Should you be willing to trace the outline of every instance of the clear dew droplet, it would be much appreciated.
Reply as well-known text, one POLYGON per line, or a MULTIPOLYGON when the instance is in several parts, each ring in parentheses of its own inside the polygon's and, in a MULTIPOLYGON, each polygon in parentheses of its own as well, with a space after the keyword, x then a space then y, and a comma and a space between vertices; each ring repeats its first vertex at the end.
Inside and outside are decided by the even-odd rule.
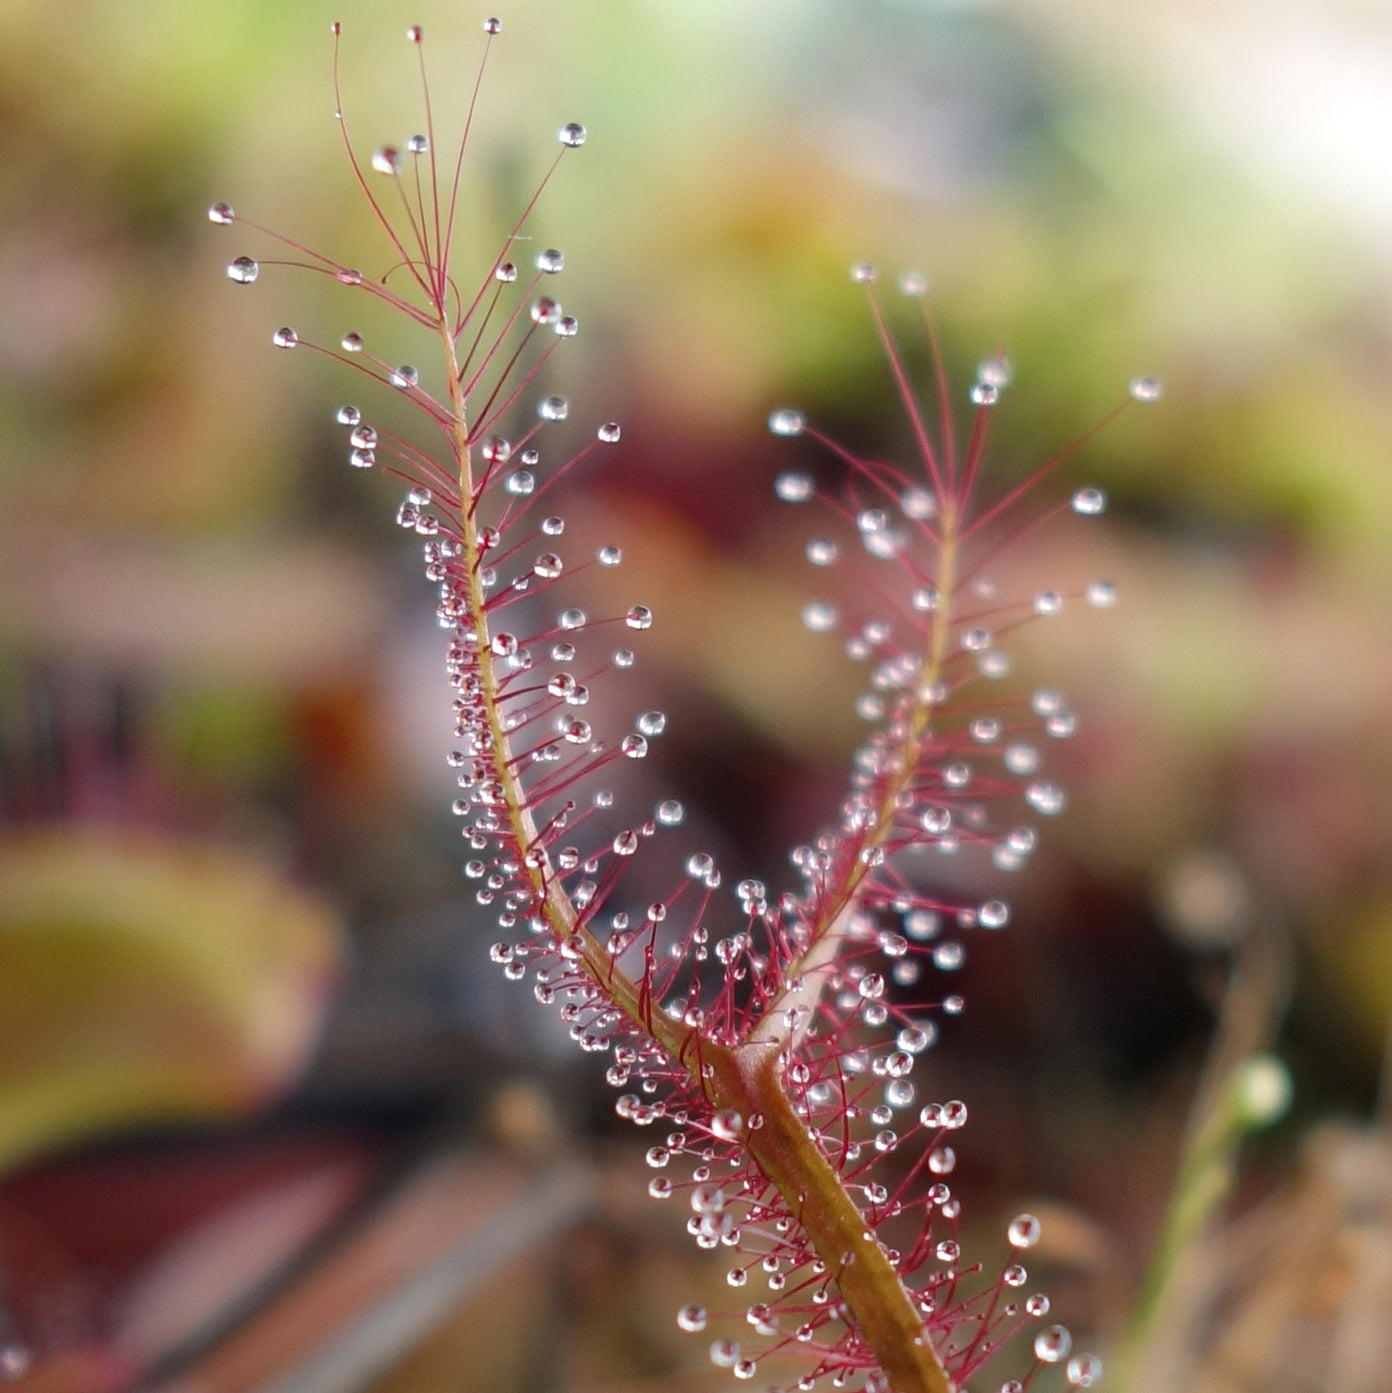
POLYGON ((361 411, 354 405, 343 405, 337 409, 335 418, 339 424, 351 427, 357 425, 361 420, 361 411))
POLYGON ((1102 1361, 1094 1354, 1080 1354, 1069 1361, 1066 1370, 1067 1383, 1072 1387, 1081 1388, 1090 1388, 1097 1384, 1102 1376, 1102 1361))
POLYGON ((900 294, 907 298, 920 298, 927 294, 929 287, 929 279, 921 272, 913 270, 905 270, 899 275, 897 285, 900 294))
POLYGON ((341 337, 340 346, 344 352, 353 353, 362 352, 363 342, 361 335, 356 332, 348 332, 341 337))
POLYGON ((564 397, 557 395, 552 395, 544 398, 538 403, 537 412, 540 419, 552 422, 558 422, 563 421, 568 417, 570 408, 568 400, 564 397))
POLYGON ((1101 490, 1094 487, 1085 487, 1076 491, 1073 496, 1071 505, 1074 512, 1086 516, 1095 516, 1104 512, 1106 505, 1106 496, 1101 490))
POLYGON ((775 492, 778 498, 785 502, 798 504, 806 502, 814 496, 815 486, 811 477, 805 473, 790 471, 779 475, 775 481, 775 492))
POLYGON ((583 145, 587 137, 586 128, 582 124, 572 122, 562 126, 558 134, 558 138, 563 145, 569 148, 577 148, 583 145))
POLYGON ((1058 815, 1066 805, 1066 795, 1058 785, 1044 781, 1036 781, 1028 785, 1025 792, 1026 801, 1038 812, 1047 816, 1058 815))
POLYGON ((713 1135, 724 1141, 737 1141, 745 1130, 744 1120, 738 1111, 730 1109, 716 1111, 711 1120, 710 1129, 713 1135))
POLYGON ((423 134, 415 134, 407 139, 407 151, 414 156, 420 156, 428 153, 429 147, 428 137, 423 134))
POLYGON ((1071 1347, 1071 1335, 1065 1326, 1053 1325, 1038 1333, 1035 1337, 1033 1344, 1034 1354, 1039 1361, 1049 1364, 1056 1363, 1067 1357, 1071 1347))
POLYGON ((218 225, 230 225, 235 219, 235 214, 232 206, 224 202, 218 202, 211 205, 208 210, 209 221, 218 225))
POLYGON ((597 439, 603 443, 617 443, 621 437, 621 425, 617 422, 607 422, 598 427, 596 433, 597 439))
POLYGON ((676 1317, 679 1328, 685 1331, 695 1333, 706 1329, 708 1319, 706 1309, 695 1302, 684 1306, 679 1310, 676 1317))
POLYGON ((999 397, 999 388, 984 382, 976 382, 970 390, 970 400, 978 406, 987 407, 997 404, 999 397))
POLYGON ((547 248, 536 253, 535 264, 538 270, 544 274, 552 275, 557 274, 564 269, 565 259, 563 252, 556 248, 547 248))
POLYGON ((1148 403, 1159 400, 1163 395, 1163 385, 1158 379, 1147 376, 1133 378, 1129 385, 1129 394, 1134 401, 1148 403))
POLYGON ((399 174, 403 166, 403 160, 400 150, 390 145, 385 145, 377 148, 371 156, 371 165, 376 172, 390 176, 395 176, 399 174))
POLYGON ((1036 1217, 1025 1212, 1014 1217, 1007 1227, 1007 1238, 1012 1247, 1023 1250, 1034 1247, 1039 1241, 1042 1231, 1042 1226, 1036 1217))
POLYGON ((1112 582, 1101 580, 1088 583, 1085 594, 1087 604, 1092 607, 1102 609, 1114 607, 1117 601, 1117 588, 1112 582))
POLYGON ((830 602, 809 602, 802 611, 802 619, 805 626, 812 632, 827 632, 835 628, 839 618, 837 608, 830 602))
POLYGON ((509 261, 504 261, 495 268, 494 275, 495 279, 503 283, 512 283, 516 281, 519 273, 516 265, 509 261))
POLYGON ((272 332, 272 342, 276 347, 284 349, 292 349, 298 345, 299 341, 296 331, 292 327, 284 326, 272 332))
POLYGON ((1008 904, 1001 899, 991 899, 981 904, 977 912, 977 922, 983 929, 1001 929, 1009 922, 1010 912, 1008 904))
POLYGON ((667 799, 658 804, 656 811, 656 820, 664 826, 676 826, 681 824, 685 816, 684 806, 676 799, 667 799))
POLYGON ((248 256, 238 256, 229 263, 226 269, 226 274, 230 279, 239 284, 251 284, 256 280, 259 274, 259 264, 252 258, 248 256))
POLYGON ((806 418, 804 412, 791 408, 780 408, 772 411, 768 418, 768 428, 773 434, 784 437, 795 437, 801 435, 806 427, 806 418))
POLYGON ((419 375, 417 369, 410 365, 401 365, 392 371, 390 375, 391 385, 403 391, 412 389, 418 385, 419 375))
POLYGON ((849 272, 852 281, 857 284, 868 285, 875 283, 877 275, 876 268, 870 263, 860 262, 852 265, 849 272))
POLYGON ((638 731, 645 736, 654 738, 661 735, 665 731, 667 723, 667 716, 663 711, 653 710, 642 713, 637 719, 636 723, 638 731))
POLYGON ((638 630, 645 630, 651 627, 653 615, 650 609, 644 605, 635 605, 625 614, 625 622, 628 627, 638 630))

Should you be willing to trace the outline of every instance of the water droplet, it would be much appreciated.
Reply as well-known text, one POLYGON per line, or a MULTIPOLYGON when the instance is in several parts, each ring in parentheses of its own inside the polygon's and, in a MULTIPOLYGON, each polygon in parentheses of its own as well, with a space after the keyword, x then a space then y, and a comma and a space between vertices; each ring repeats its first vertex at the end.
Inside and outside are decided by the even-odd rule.
POLYGON ((640 734, 631 734, 623 738, 620 748, 625 756, 636 759, 645 757, 648 751, 648 741, 640 734))
POLYGON ((495 269, 494 278, 503 283, 512 283, 516 281, 519 273, 516 265, 509 261, 501 262, 495 269))
POLYGON ((1036 595, 1033 603, 1035 612, 1040 615, 1051 615, 1059 613, 1062 609, 1064 602, 1063 597, 1058 591, 1043 591, 1036 595))
POLYGON ((927 490, 915 487, 904 490, 900 498, 900 507, 907 518, 920 521, 930 519, 937 514, 938 509, 936 497, 927 490))
POLYGON ((218 202, 211 205, 207 212, 210 222, 220 225, 230 225, 235 220, 235 214, 233 208, 225 202, 218 202))
POLYGON ((960 1257, 960 1245, 953 1240, 943 1240, 938 1243, 935 1250, 935 1254, 939 1261, 946 1263, 955 1263, 960 1257))
POLYGON ((1114 607, 1117 601, 1117 589, 1113 582, 1099 580, 1088 584, 1085 594, 1086 601, 1091 607, 1103 609, 1114 607))
POLYGON ((490 17, 483 20, 482 27, 485 33, 491 37, 499 34, 502 30, 502 20, 496 17, 490 17))
POLYGON ((1147 403, 1159 400, 1163 394, 1163 386, 1161 382, 1153 377, 1144 376, 1132 379, 1129 385, 1129 395, 1138 402, 1147 403))
POLYGON ((619 565, 622 559, 622 554, 620 548, 613 546, 603 546, 596 551, 596 558, 602 566, 613 568, 619 565))
POLYGON ((828 602, 809 602, 802 611, 802 619, 805 626, 813 632, 827 632, 836 627, 839 617, 836 607, 828 602))
POLYGON ((554 579, 561 574, 563 567, 562 559, 555 552, 547 552, 537 557, 533 565, 533 570, 536 575, 544 579, 554 579))
POLYGON ((687 1332, 700 1332, 706 1328, 708 1318, 706 1310, 698 1304, 692 1303, 681 1307, 676 1316, 678 1327, 687 1332))
POLYGON ((719 1367, 732 1367, 739 1359, 740 1347, 737 1341, 728 1338, 715 1341, 710 1346, 710 1360, 719 1367))
POLYGON ((1102 1378, 1102 1362, 1097 1356, 1090 1354, 1081 1354, 1070 1360, 1066 1369, 1066 1378, 1070 1386, 1080 1388, 1091 1388, 1102 1378))
POLYGON ((612 848, 615 854, 621 856, 632 856, 637 851, 639 839, 636 833, 631 830, 625 830, 614 837, 612 844, 612 848))
POLYGON ((376 447, 378 437, 375 428, 369 425, 360 423, 351 430, 349 437, 350 446, 361 449, 372 449, 376 447))
POLYGON ((1013 365, 1007 358, 998 355, 981 361, 978 366, 977 375, 979 383, 1001 390, 1009 384, 1013 376, 1013 365))
POLYGON ((347 267, 339 269, 335 274, 338 281, 342 284, 349 286, 361 285, 363 279, 362 272, 356 269, 347 267))
POLYGON ((866 974, 860 981, 858 988, 860 996, 866 1000, 875 1000, 883 996, 885 989, 885 983, 883 977, 878 973, 871 972, 866 974))
POLYGON ((407 151, 414 156, 420 156, 428 153, 429 147, 428 137, 423 134, 415 134, 407 139, 407 151))
POLYGON ((970 398, 976 406, 987 407, 997 404, 999 397, 999 388, 984 382, 977 382, 970 388, 970 398))
POLYGON ((299 342, 297 333, 292 327, 284 326, 273 332, 272 341, 276 347, 284 349, 293 349, 299 342))
POLYGON ((1011 1246, 1018 1249, 1027 1249, 1037 1245, 1042 1232, 1042 1226, 1036 1217, 1026 1212, 1013 1217, 1007 1228, 1007 1237, 1011 1246))
POLYGON ((500 435, 494 435, 485 439, 481 447, 481 454, 484 461, 490 464, 505 464, 511 456, 512 448, 510 441, 500 435))
POLYGON ((901 272, 897 283, 900 294, 907 298, 921 298, 926 294, 929 288, 929 280, 922 272, 911 270, 901 272))
POLYGON ((343 335, 340 341, 341 348, 344 352, 353 353, 361 352, 363 347, 363 341, 360 334, 356 332, 350 332, 343 335))
POLYGON ((977 919, 980 926, 986 929, 1001 929, 1009 922, 1010 910, 1008 905, 1005 901, 998 899, 992 899, 981 904, 977 913, 977 919))
POLYGON ((568 123, 560 128, 558 137, 561 143, 570 148, 577 148, 583 145, 587 137, 586 127, 578 123, 568 123))
POLYGON ((636 720, 637 728, 643 735, 654 738, 661 735, 665 731, 667 723, 667 716, 663 711, 653 710, 642 713, 636 720))
POLYGON ((941 1176, 950 1174, 955 1168, 957 1158, 954 1149, 948 1146, 939 1146, 930 1152, 927 1159, 927 1167, 934 1175, 941 1176))
POLYGON ((532 303, 530 310, 530 318, 539 325, 553 325, 559 320, 561 313, 561 307, 557 301, 547 296, 542 296, 532 303))
POLYGON ((813 538, 808 541, 806 548, 806 554, 808 561, 812 564, 820 566, 827 566, 832 564, 839 558, 839 548, 834 540, 827 538, 813 538))
POLYGON ((1071 1336, 1067 1329, 1060 1325, 1053 1325, 1038 1333, 1034 1339, 1033 1348, 1036 1358, 1044 1363, 1053 1364, 1065 1358, 1071 1348, 1071 1336))
POLYGON ((811 477, 804 473, 791 471, 780 474, 775 481, 775 493, 782 501, 792 503, 805 503, 814 496, 815 486, 811 477))
POLYGON ((547 248, 536 253, 535 264, 538 270, 544 274, 552 275, 560 273, 564 269, 565 260, 563 252, 555 248, 547 248))
POLYGON ((1076 491, 1072 499, 1072 505, 1073 511, 1081 515, 1090 516, 1100 515, 1106 508, 1106 496, 1102 491, 1094 487, 1086 487, 1076 491))
POLYGON ((424 35, 422 26, 413 24, 406 29, 406 36, 409 42, 418 43, 422 42, 424 35))
POLYGON ((653 615, 650 609, 644 605, 634 605, 625 616, 625 622, 628 627, 639 630, 644 630, 651 627, 653 615))
POLYGON ((1025 793, 1026 801, 1037 811, 1044 815, 1056 815, 1062 811, 1066 803, 1066 795, 1058 785, 1043 781, 1036 781, 1027 786, 1025 793))
POLYGON ((568 416, 570 407, 567 399, 557 394, 543 398, 538 404, 537 413, 540 419, 553 422, 564 421, 568 416))
POLYGON ((910 1054, 918 1054, 931 1047, 936 1038, 936 1027, 930 1023, 925 1026, 905 1026, 898 1032, 895 1042, 899 1049, 910 1054))
POLYGON ((417 369, 409 365, 402 365, 392 371, 390 375, 390 384, 401 390, 409 390, 417 386, 419 381, 419 375, 417 369))
POLYGON ((621 437, 621 427, 619 423, 611 421, 603 424, 597 428, 596 435, 598 440, 604 443, 617 443, 621 437))
POLYGON ((773 434, 784 437, 795 437, 801 435, 806 427, 806 418, 804 412, 791 408, 780 408, 773 411, 768 418, 768 428, 773 434))
POLYGON ((674 799, 666 799, 657 806, 656 813, 657 822, 665 826, 676 826, 681 824, 685 816, 685 809, 679 801, 674 799))
POLYGON ((344 405, 337 409, 336 419, 340 425, 355 426, 361 421, 361 412, 356 406, 344 405))
POLYGON ((256 280, 259 274, 259 265, 254 259, 248 256, 238 256, 229 263, 226 269, 227 276, 235 282, 241 284, 251 284, 256 280))
POLYGON ((875 267, 868 263, 854 263, 850 268, 850 277, 855 284, 869 285, 875 282, 877 273, 875 267))
POLYGON ((956 971, 964 964, 966 954, 963 945, 955 941, 944 941, 935 945, 930 953, 934 966, 943 971, 956 971))
POLYGON ((375 451, 363 449, 352 449, 349 454, 348 458, 350 465, 356 468, 371 468, 375 466, 375 451))
POLYGON ((508 475, 504 481, 504 490, 512 496, 522 497, 529 496, 536 488, 536 477, 529 470, 518 470, 508 475))
POLYGON ((744 1134, 744 1119, 731 1107, 723 1107, 711 1120, 711 1132, 722 1141, 738 1141, 744 1134))
POLYGON ((401 152, 395 146, 385 145, 376 149, 372 154, 371 161, 372 168, 377 172, 386 175, 395 176, 400 173, 403 163, 401 152))

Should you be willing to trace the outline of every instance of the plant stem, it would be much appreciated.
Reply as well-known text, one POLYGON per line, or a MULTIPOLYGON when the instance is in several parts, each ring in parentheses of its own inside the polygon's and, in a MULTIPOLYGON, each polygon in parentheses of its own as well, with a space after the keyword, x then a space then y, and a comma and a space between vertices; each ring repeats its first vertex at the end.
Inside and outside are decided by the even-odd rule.
MULTIPOLYGON (((760 1117, 763 1125, 747 1130, 744 1143, 764 1175, 781 1194, 838 1287, 855 1322, 895 1393, 952 1393, 953 1386, 927 1334, 921 1314, 837 1174, 798 1115, 782 1085, 786 1042, 756 1039, 734 1049, 705 1039, 652 1006, 591 933, 544 857, 522 857, 522 865, 557 943, 572 947, 589 979, 645 1034, 686 1067, 691 1081, 719 1109, 733 1109, 745 1120, 760 1117)), ((451 404, 453 448, 458 467, 470 620, 478 647, 478 668, 492 744, 491 760, 502 786, 511 835, 521 851, 537 845, 537 831, 526 793, 513 766, 509 735, 502 717, 499 683, 485 615, 478 536, 468 513, 473 487, 465 394, 460 379, 455 342, 442 311, 439 326, 451 404)), ((904 771, 886 796, 866 845, 883 841, 893 820, 895 794, 911 777, 913 758, 906 758, 904 771)), ((943 654, 946 615, 938 615, 933 625, 928 682, 936 682, 943 654)), ((920 701, 915 709, 908 751, 915 752, 929 722, 928 703, 920 701)), ((846 885, 838 903, 843 908, 854 901, 858 879, 846 885)), ((839 919, 840 908, 827 916, 826 931, 839 919)))

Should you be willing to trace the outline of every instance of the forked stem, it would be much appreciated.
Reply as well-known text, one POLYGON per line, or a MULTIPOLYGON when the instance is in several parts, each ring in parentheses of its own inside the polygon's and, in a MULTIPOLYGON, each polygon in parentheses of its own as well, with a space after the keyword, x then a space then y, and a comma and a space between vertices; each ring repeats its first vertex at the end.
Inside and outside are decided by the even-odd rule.
MULTIPOLYGON (((921 1314, 861 1212, 797 1113, 782 1083, 788 1041, 763 1038, 757 1030, 748 1042, 732 1048, 697 1036, 696 1028, 673 1021, 620 968, 592 932, 554 874, 541 843, 526 790, 521 785, 502 713, 500 680, 490 642, 480 562, 480 540, 470 507, 474 487, 466 395, 461 381, 455 341, 442 311, 438 325, 452 410, 452 444, 459 471, 460 520, 469 590, 469 620, 478 648, 478 671, 491 741, 491 761, 502 788, 510 833, 519 849, 537 848, 542 854, 522 857, 523 868, 556 942, 571 949, 587 976, 642 1033, 655 1040, 717 1109, 735 1111, 745 1123, 742 1145, 800 1222, 814 1250, 835 1282, 864 1340, 895 1393, 953 1393, 953 1385, 929 1337, 921 1314)), ((946 615, 934 622, 929 668, 935 674, 942 664, 946 615)), ((872 836, 886 837, 893 817, 893 801, 887 798, 872 836)), ((915 749, 930 720, 926 708, 915 711, 911 747, 915 749)), ((854 901, 855 885, 849 884, 844 897, 847 907, 854 901)), ((840 914, 832 913, 823 929, 829 930, 840 914)))

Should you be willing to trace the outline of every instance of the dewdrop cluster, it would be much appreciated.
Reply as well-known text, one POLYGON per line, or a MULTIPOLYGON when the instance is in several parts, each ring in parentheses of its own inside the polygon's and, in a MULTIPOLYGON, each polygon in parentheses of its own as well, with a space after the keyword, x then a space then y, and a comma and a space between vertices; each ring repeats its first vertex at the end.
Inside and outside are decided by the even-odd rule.
MULTIPOLYGON (((783 1388, 948 1393, 1031 1326, 1033 1365, 999 1387, 1018 1393, 1049 1365, 1080 1389, 1101 1377, 1096 1357, 1076 1353, 1023 1266, 1040 1224, 1024 1213, 1007 1226, 1008 1258, 992 1276, 962 1253, 952 1180, 967 1104, 920 1097, 914 1067, 963 999, 936 986, 962 965, 970 933, 1005 928, 1011 912, 1004 898, 966 899, 934 887, 932 855, 984 852, 999 871, 1018 871, 1036 848, 1036 819, 1060 813, 1066 797, 1047 772, 1046 746, 1073 733, 1077 720, 1061 693, 1041 688, 1025 700, 983 698, 1009 671, 1009 635, 1078 601, 1107 609, 1116 592, 1101 580, 1077 596, 1050 589, 1022 598, 999 595, 989 564, 1012 539, 1070 510, 1033 503, 1034 488, 1082 442, 1077 440, 997 499, 978 497, 990 417, 1011 374, 1001 356, 980 365, 969 439, 960 442, 921 276, 902 277, 899 288, 921 306, 935 366, 936 409, 925 413, 875 296, 873 270, 856 266, 912 429, 918 458, 903 466, 861 458, 787 407, 769 417, 774 435, 818 446, 826 466, 782 473, 776 491, 789 504, 821 503, 832 524, 807 544, 809 562, 849 574, 834 599, 813 599, 802 616, 811 630, 842 633, 848 656, 869 670, 857 709, 873 729, 856 755, 846 798, 815 842, 792 849, 793 885, 781 890, 747 877, 727 888, 711 855, 691 850, 666 894, 644 903, 627 872, 650 842, 685 819, 675 798, 635 816, 616 800, 608 779, 622 760, 642 759, 668 723, 660 710, 616 723, 602 695, 610 678, 632 667, 649 608, 593 617, 567 589, 576 573, 621 564, 617 545, 575 557, 550 491, 591 453, 620 443, 620 426, 606 420, 575 434, 571 402, 542 386, 552 355, 579 331, 552 291, 566 261, 556 247, 518 255, 524 226, 559 160, 585 143, 583 126, 561 127, 560 153, 498 251, 470 272, 453 245, 466 142, 438 157, 419 26, 406 32, 420 59, 425 131, 359 156, 342 113, 334 24, 336 117, 353 177, 384 237, 386 272, 367 274, 213 204, 212 223, 246 229, 282 250, 271 260, 238 254, 226 268, 234 284, 253 285, 267 265, 303 268, 388 305, 419 330, 423 366, 382 358, 355 328, 322 345, 285 326, 271 334, 276 348, 319 352, 419 410, 431 449, 374 421, 356 404, 337 408, 348 465, 392 475, 405 487, 395 521, 419 540, 445 647, 463 873, 500 931, 491 959, 560 1013, 581 1049, 607 1054, 617 1113, 656 1135, 647 1153, 652 1197, 683 1208, 696 1245, 728 1255, 729 1311, 683 1306, 677 1324, 711 1338, 710 1359, 744 1381, 767 1369, 783 1388)), ((1095 517, 1106 503, 1097 489, 1075 492, 1071 513, 1095 517)), ((1139 378, 1130 396, 1153 401, 1159 384, 1139 378)), ((502 25, 485 20, 485 54, 502 25)))

